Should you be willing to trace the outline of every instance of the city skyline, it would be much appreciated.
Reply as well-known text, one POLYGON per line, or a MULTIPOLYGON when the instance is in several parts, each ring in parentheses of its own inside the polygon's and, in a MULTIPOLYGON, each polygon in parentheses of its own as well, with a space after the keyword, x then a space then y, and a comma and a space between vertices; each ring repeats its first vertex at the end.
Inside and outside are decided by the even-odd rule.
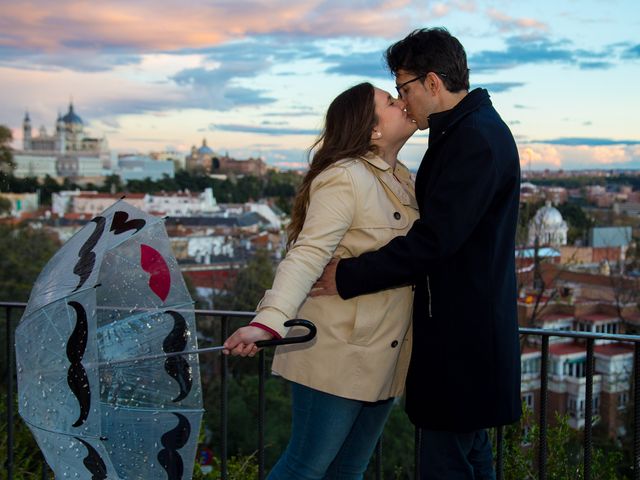
MULTIPOLYGON (((345 5, 336 1, 303 1, 292 5, 285 1, 193 2, 186 4, 173 0, 125 2, 112 0, 93 5, 73 0, 54 3, 39 0, 27 3, 3 0, 0 40, 0 123, 12 128, 15 148, 21 148, 23 116, 28 110, 35 132, 43 124, 51 134, 58 113, 65 113, 70 99, 92 135, 106 136, 112 149, 143 152, 171 148, 186 152, 205 138, 213 150, 240 158, 262 156, 271 166, 300 167, 306 164, 306 150, 318 133, 326 107, 336 94, 359 81, 369 81, 393 93, 394 80, 385 68, 382 55, 386 47, 416 27, 445 26, 465 44, 471 70, 471 87, 486 87, 504 120, 509 124, 518 143, 523 169, 640 168, 639 96, 633 92, 634 79, 640 78, 640 41, 634 31, 640 31, 640 6, 630 0, 608 2, 544 1, 533 4, 504 1, 475 1, 411 2, 403 0, 358 1, 345 5)), ((426 147, 426 132, 419 132, 404 147, 400 158, 415 170, 426 147)))

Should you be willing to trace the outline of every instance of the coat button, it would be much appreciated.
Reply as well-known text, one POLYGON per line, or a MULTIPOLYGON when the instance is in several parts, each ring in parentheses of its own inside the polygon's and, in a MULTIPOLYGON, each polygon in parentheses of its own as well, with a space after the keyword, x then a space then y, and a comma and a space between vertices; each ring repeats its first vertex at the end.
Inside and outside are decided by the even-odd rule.
POLYGON ((396 211, 393 215, 396 220, 400 220, 401 216, 401 214, 400 213, 396 211))
POLYGON ((398 344, 398 342, 399 341, 395 340, 391 343, 391 347, 394 348, 396 348, 398 344))

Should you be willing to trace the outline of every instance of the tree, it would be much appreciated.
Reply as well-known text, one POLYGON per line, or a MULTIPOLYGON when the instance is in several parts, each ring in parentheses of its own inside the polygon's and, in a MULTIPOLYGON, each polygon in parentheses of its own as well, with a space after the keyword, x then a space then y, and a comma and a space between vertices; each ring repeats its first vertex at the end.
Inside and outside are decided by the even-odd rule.
POLYGON ((13 138, 11 130, 7 127, 3 125, 0 125, 0 171, 4 171, 5 169, 12 170, 14 166, 12 149, 9 144, 12 142, 13 138))
POLYGON ((11 213, 12 205, 10 200, 4 197, 0 196, 0 216, 11 213))
POLYGON ((0 270, 0 301, 6 301, 23 302, 27 301, 33 284, 42 268, 55 252, 59 246, 58 242, 42 230, 35 230, 27 226, 14 227, 0 225, 0 270))
POLYGON ((266 290, 271 287, 274 276, 274 272, 273 263, 267 250, 258 250, 254 256, 248 262, 246 267, 239 271, 237 278, 228 295, 220 296, 216 297, 213 302, 214 308, 218 309, 242 311, 254 311, 258 302, 266 290))

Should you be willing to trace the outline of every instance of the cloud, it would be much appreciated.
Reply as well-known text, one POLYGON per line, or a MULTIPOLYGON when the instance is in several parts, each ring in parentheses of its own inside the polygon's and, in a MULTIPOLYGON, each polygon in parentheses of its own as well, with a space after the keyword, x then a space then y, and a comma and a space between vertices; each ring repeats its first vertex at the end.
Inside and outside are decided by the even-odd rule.
POLYGON ((205 2, 184 2, 180 0, 138 0, 134 2, 121 0, 93 3, 89 11, 84 0, 69 0, 61 2, 46 0, 32 0, 27 4, 19 0, 7 0, 3 2, 0 28, 0 60, 25 67, 38 63, 54 65, 60 68, 86 70, 102 64, 104 68, 122 61, 133 62, 137 56, 156 52, 179 52, 185 49, 205 48, 255 36, 274 35, 282 38, 309 39, 344 37, 379 37, 394 38, 409 30, 414 20, 415 11, 408 0, 363 0, 353 3, 336 0, 297 2, 286 0, 256 0, 205 2), (91 57, 103 59, 92 64, 91 57), (31 60, 24 62, 26 56, 31 60))
POLYGON ((513 68, 520 65, 527 64, 552 63, 575 63, 575 53, 567 47, 567 41, 551 41, 545 38, 534 38, 524 39, 520 37, 508 37, 506 41, 506 49, 501 51, 493 50, 481 51, 470 56, 469 63, 472 72, 489 72, 513 68))
POLYGON ((602 70, 611 68, 615 66, 612 62, 596 61, 589 62, 579 62, 579 68, 583 70, 602 70))
POLYGON ((640 145, 640 140, 631 140, 591 137, 561 137, 556 139, 534 140, 530 143, 543 143, 553 145, 576 146, 603 146, 626 145, 640 145))
POLYGON ((522 168, 536 170, 548 168, 553 169, 596 169, 600 168, 615 169, 627 169, 632 168, 636 169, 640 167, 640 148, 636 145, 602 145, 598 146, 582 145, 569 145, 528 144, 529 145, 519 145, 519 150, 522 168))
POLYGON ((485 88, 491 93, 500 93, 508 91, 512 89, 524 86, 526 84, 523 82, 492 82, 488 83, 481 83, 476 86, 480 87, 485 88))
POLYGON ((317 129, 304 129, 289 127, 244 125, 230 124, 209 124, 209 131, 221 131, 247 133, 253 133, 273 136, 294 135, 317 135, 321 132, 317 129))
POLYGON ((632 59, 636 59, 640 58, 640 44, 637 44, 637 45, 630 47, 623 52, 623 55, 622 53, 623 58, 632 59))
POLYGON ((487 14, 494 24, 497 25, 501 32, 506 32, 516 30, 530 30, 542 32, 548 31, 548 26, 544 23, 531 18, 515 18, 510 16, 495 9, 488 9, 487 14))
POLYGON ((357 53, 343 56, 337 55, 333 55, 325 56, 323 60, 327 63, 332 64, 326 71, 333 74, 346 75, 369 78, 389 78, 390 74, 383 57, 383 53, 379 50, 369 52, 357 53))

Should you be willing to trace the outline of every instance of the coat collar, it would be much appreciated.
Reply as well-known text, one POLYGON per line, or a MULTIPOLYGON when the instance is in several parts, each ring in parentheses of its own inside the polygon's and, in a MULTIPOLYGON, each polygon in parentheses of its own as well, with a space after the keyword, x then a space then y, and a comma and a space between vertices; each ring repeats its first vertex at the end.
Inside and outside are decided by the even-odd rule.
POLYGON ((408 168, 398 161, 394 169, 380 157, 371 152, 361 157, 364 161, 375 168, 374 173, 380 180, 397 198, 402 204, 418 209, 414 191, 414 181, 408 168))
POLYGON ((478 88, 468 93, 456 106, 449 110, 432 114, 428 117, 429 125, 429 147, 439 140, 445 135, 446 131, 462 119, 482 106, 491 106, 490 98, 486 89, 478 88))

